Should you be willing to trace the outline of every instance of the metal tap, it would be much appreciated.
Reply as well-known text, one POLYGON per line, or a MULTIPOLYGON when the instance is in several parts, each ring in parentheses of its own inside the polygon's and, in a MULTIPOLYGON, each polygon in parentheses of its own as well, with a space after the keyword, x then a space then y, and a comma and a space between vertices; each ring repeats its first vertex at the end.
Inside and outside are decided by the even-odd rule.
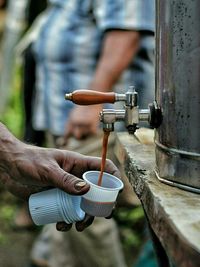
POLYGON ((139 121, 148 121, 152 128, 156 128, 160 126, 162 119, 162 115, 161 110, 157 105, 156 101, 149 105, 148 109, 139 109, 138 104, 138 94, 135 90, 134 87, 130 87, 128 91, 124 94, 112 93, 105 93, 89 90, 77 90, 72 93, 65 95, 65 99, 73 102, 80 105, 86 105, 108 103, 114 103, 118 101, 123 101, 125 104, 124 109, 120 110, 112 109, 103 109, 100 113, 100 120, 103 124, 103 131, 114 131, 114 123, 120 121, 124 121, 126 127, 129 133, 134 133, 138 127, 139 121))
POLYGON ((125 110, 106 109, 105 109, 103 109, 100 113, 100 117, 99 115, 100 120, 103 124, 103 130, 106 131, 114 131, 114 123, 118 121, 124 121, 125 119, 125 110))

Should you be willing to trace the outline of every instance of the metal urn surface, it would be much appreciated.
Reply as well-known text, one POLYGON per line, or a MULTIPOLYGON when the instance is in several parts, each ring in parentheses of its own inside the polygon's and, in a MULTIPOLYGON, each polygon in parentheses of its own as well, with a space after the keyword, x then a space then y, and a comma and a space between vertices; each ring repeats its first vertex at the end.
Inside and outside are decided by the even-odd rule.
POLYGON ((200 192, 200 30, 200 18, 199 14, 200 6, 200 0, 195 0, 191 1, 185 0, 167 1, 157 0, 156 59, 156 98, 158 105, 162 107, 163 120, 161 125, 156 131, 155 144, 156 142, 156 155, 157 175, 161 180, 173 185, 196 192, 200 192))

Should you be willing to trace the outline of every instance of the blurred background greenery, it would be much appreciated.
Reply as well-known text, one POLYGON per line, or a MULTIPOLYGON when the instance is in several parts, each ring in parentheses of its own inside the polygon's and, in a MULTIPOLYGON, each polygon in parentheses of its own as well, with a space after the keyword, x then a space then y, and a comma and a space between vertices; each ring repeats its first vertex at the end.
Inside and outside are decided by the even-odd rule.
POLYGON ((8 103, 3 114, 0 114, 0 120, 9 128, 12 133, 20 139, 22 139, 23 131, 23 122, 24 114, 22 102, 21 81, 21 76, 22 72, 21 67, 20 65, 16 65, 14 78, 12 83, 13 85, 11 90, 11 94, 9 98, 8 103))

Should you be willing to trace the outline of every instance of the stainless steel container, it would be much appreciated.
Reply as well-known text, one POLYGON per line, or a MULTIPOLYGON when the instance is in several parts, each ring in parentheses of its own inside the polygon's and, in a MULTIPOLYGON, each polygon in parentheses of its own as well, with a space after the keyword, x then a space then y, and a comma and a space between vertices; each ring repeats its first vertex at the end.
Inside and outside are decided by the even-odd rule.
POLYGON ((157 174, 160 179, 165 182, 191 191, 200 192, 200 16, 199 12, 200 8, 200 0, 195 0, 191 1, 185 0, 169 0, 165 1, 161 0, 157 0, 156 58, 156 98, 159 105, 161 106, 163 114, 163 121, 160 127, 156 131, 155 144, 156 142, 156 156, 157 174))

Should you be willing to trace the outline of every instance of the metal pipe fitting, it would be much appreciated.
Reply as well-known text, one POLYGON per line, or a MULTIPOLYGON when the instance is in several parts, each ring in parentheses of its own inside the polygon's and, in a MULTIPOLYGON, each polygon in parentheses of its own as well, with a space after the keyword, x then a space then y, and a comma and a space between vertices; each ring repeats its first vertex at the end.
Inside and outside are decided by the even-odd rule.
POLYGON ((117 121, 124 121, 125 117, 125 110, 121 110, 107 109, 103 109, 100 113, 100 120, 103 124, 103 130, 106 131, 114 131, 114 123, 117 121))

